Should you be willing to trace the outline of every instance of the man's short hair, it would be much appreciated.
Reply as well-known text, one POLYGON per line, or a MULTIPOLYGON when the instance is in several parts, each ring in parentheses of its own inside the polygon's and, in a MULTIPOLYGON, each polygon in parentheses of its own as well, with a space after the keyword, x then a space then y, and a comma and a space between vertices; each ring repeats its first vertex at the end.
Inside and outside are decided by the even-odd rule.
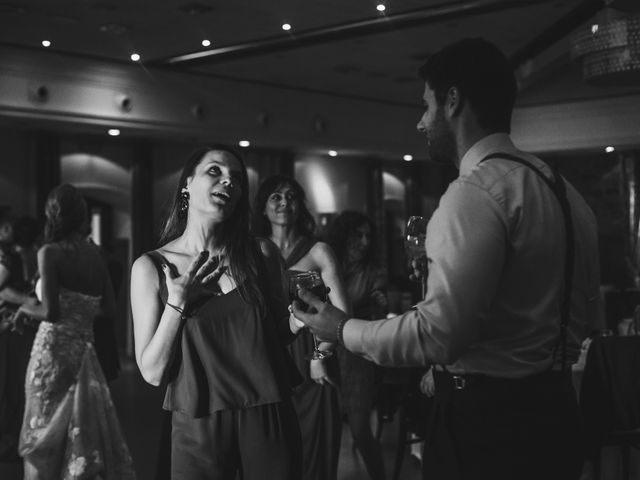
POLYGON ((476 114, 480 125, 494 131, 510 132, 511 115, 517 94, 517 85, 512 65, 503 53, 491 43, 481 38, 468 38, 450 45, 429 57, 426 62, 419 70, 419 75, 434 92, 438 105, 443 105, 448 91, 452 87, 457 87, 468 101, 476 114))

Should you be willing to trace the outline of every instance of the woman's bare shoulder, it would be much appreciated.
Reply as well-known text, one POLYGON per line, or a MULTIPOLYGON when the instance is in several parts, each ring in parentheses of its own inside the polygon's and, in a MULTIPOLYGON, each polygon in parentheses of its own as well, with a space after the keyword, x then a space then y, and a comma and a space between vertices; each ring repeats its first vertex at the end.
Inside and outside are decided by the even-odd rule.
POLYGON ((256 241, 263 255, 267 258, 276 258, 280 256, 280 252, 277 246, 270 240, 266 238, 262 237, 256 237, 256 241))
POLYGON ((309 251, 308 255, 312 257, 315 262, 321 267, 330 264, 336 264, 337 260, 333 249, 328 243, 321 241, 317 241, 309 251))

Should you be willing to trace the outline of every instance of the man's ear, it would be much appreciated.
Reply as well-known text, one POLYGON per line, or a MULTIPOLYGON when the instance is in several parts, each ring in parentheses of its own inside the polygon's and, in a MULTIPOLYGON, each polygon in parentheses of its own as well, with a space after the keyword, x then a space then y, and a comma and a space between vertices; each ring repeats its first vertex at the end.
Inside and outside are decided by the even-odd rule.
POLYGON ((451 86, 448 91, 445 100, 445 114, 450 118, 454 117, 460 114, 464 104, 464 99, 460 91, 456 86, 451 86))

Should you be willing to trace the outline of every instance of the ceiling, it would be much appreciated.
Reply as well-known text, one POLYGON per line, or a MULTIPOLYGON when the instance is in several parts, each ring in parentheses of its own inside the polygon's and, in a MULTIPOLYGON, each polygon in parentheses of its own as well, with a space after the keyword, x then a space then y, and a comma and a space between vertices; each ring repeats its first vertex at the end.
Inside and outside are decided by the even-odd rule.
MULTIPOLYGON (((273 0, 30 0, 0 0, 0 44, 28 55, 34 52, 52 52, 76 58, 129 65, 131 53, 138 53, 144 72, 170 71, 192 75, 270 86, 300 102, 300 93, 312 92, 333 97, 364 100, 375 105, 416 109, 416 119, 421 107, 422 83, 417 74, 418 68, 431 53, 452 42, 466 37, 481 36, 497 44, 515 65, 520 86, 519 106, 546 105, 569 101, 622 95, 640 92, 640 85, 597 87, 583 81, 580 62, 570 57, 571 39, 577 29, 589 26, 615 7, 638 11, 638 0, 273 0), (378 3, 386 6, 384 13, 377 10, 378 3), (284 22, 291 25, 289 32, 282 29, 284 22), (52 42, 48 48, 42 46, 43 39, 52 42), (212 43, 206 47, 201 44, 204 39, 212 43)), ((297 148, 318 148, 301 138, 297 148)), ((68 129, 92 128, 88 125, 69 124, 68 129)), ((415 121, 412 115, 405 120, 411 131, 415 121)), ((0 118, 0 122, 19 122, 14 118, 0 118)))
POLYGON ((603 8, 605 1, 583 0, 513 0, 509 1, 401 0, 236 0, 224 2, 213 0, 15 0, 0 2, 0 44, 42 50, 41 40, 50 40, 52 51, 118 62, 129 62, 132 52, 138 53, 145 66, 281 86, 294 89, 327 92, 337 95, 405 105, 419 104, 421 83, 416 74, 417 68, 429 54, 454 40, 471 36, 482 36, 496 43, 519 66, 557 47, 559 53, 529 69, 521 69, 520 81, 527 86, 527 79, 539 80, 549 64, 557 68, 558 55, 568 61, 568 52, 564 45, 570 32, 603 8), (383 2, 387 9, 381 13, 375 7, 383 2), (293 27, 287 32, 280 27, 287 22, 293 27), (204 38, 212 42, 208 48, 201 45, 204 38))

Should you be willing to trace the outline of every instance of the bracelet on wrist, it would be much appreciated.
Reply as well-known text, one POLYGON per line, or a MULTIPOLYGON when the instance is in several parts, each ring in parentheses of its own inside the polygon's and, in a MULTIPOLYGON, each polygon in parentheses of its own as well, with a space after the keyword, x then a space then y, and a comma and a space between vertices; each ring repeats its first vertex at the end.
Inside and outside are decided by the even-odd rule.
POLYGON ((166 306, 167 306, 173 309, 179 313, 180 315, 180 320, 185 320, 187 317, 183 308, 179 307, 168 302, 166 302, 166 306))
POLYGON ((343 347, 345 346, 344 343, 344 327, 347 322, 350 318, 346 317, 341 320, 336 329, 336 340, 337 344, 343 347))

